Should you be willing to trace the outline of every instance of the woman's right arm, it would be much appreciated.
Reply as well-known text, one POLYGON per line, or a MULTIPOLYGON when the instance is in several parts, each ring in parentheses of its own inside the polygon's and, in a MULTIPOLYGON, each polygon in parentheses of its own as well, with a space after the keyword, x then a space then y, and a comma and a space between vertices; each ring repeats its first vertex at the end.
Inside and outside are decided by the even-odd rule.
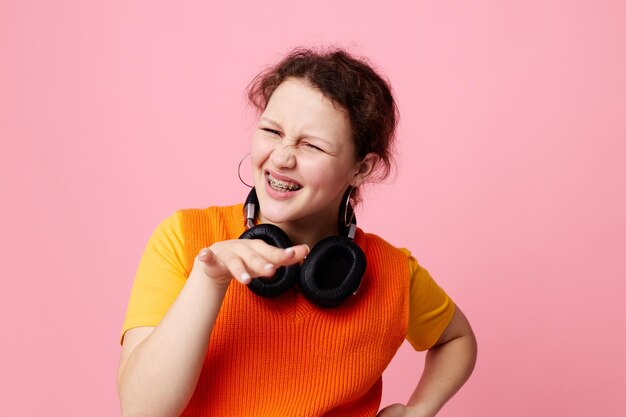
POLYGON ((191 273, 178 296, 157 327, 137 327, 129 330, 125 333, 118 371, 118 390, 123 417, 148 416, 179 416, 191 398, 200 374, 210 339, 211 332, 233 275, 240 283, 247 284, 251 277, 272 276, 278 267, 301 261, 308 252, 308 248, 302 244, 291 249, 278 249, 258 240, 234 240, 216 243, 209 248, 202 249, 196 258, 191 273))

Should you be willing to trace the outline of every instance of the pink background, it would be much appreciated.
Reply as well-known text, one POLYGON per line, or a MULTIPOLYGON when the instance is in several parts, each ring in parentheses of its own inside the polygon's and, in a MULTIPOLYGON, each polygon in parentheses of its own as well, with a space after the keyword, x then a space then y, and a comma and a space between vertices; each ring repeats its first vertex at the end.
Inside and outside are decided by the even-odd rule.
MULTIPOLYGON (((245 106, 244 90, 251 77, 295 45, 337 44, 369 57, 391 79, 401 111, 398 153, 399 170, 396 182, 371 188, 359 216, 360 226, 412 251, 469 316, 480 341, 479 363, 472 379, 439 415, 444 416, 623 416, 626 381, 626 304, 626 185, 626 6, 620 1, 410 1, 373 6, 356 1, 161 2, 149 1, 64 2, 0 1, 0 98, 1 272, 0 415, 107 416, 118 415, 115 381, 119 334, 134 273, 148 236, 160 221, 178 208, 240 202, 247 192, 236 177, 236 166, 248 147, 253 115, 245 106)), ((405 344, 385 375, 383 404, 405 401, 416 384, 423 358, 405 344)))

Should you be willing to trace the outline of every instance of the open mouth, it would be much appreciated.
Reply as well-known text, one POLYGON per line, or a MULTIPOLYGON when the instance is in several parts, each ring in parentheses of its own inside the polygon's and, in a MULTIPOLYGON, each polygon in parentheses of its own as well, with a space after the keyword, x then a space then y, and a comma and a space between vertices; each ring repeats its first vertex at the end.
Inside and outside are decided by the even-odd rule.
POLYGON ((298 183, 281 180, 275 178, 266 170, 265 175, 271 188, 277 191, 282 192, 289 192, 296 191, 302 189, 302 186, 298 183))

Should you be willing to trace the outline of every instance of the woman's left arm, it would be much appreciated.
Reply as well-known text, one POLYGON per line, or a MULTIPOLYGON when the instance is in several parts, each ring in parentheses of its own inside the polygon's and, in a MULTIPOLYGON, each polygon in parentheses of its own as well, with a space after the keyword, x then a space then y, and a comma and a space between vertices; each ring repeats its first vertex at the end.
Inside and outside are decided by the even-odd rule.
POLYGON ((384 408, 378 413, 378 417, 434 417, 443 406, 461 387, 467 380, 473 371, 477 355, 477 342, 468 320, 457 305, 453 318, 437 342, 426 354, 424 370, 416 389, 411 396, 406 406, 401 404, 393 404, 384 408))

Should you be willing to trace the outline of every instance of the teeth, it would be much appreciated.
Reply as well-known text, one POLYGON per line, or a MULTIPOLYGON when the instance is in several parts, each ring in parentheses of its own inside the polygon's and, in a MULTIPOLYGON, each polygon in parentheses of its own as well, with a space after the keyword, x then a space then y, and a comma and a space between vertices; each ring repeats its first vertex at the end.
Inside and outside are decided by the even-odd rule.
POLYGON ((267 177, 269 181, 271 186, 276 189, 283 191, 294 191, 298 190, 302 188, 300 185, 288 183, 275 179, 268 174, 267 177))

